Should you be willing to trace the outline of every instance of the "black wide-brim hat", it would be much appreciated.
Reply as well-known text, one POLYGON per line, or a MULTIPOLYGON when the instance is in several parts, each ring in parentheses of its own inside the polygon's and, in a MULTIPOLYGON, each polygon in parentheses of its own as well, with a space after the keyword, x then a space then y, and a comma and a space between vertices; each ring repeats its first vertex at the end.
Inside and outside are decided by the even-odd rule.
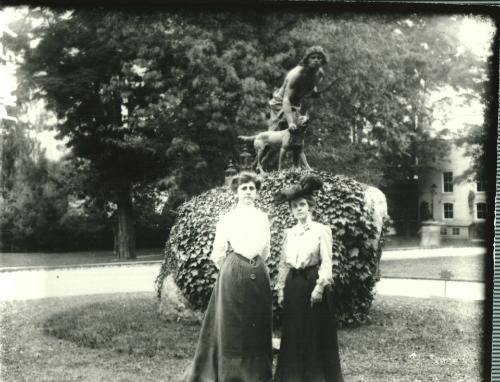
POLYGON ((321 189, 323 185, 322 179, 315 175, 309 174, 303 176, 299 181, 299 183, 285 188, 281 190, 275 194, 275 201, 278 203, 288 202, 296 199, 313 196, 314 192, 321 189))

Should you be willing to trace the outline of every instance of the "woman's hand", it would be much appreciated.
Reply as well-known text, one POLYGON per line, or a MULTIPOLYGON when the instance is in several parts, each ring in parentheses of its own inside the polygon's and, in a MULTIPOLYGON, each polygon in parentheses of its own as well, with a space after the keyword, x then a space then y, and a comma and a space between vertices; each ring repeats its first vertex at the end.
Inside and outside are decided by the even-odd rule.
POLYGON ((282 290, 281 288, 278 292, 278 302, 279 306, 283 307, 284 293, 283 288, 282 290))
POLYGON ((315 288, 312 293, 311 296, 311 307, 316 303, 318 303, 322 301, 323 293, 324 292, 320 291, 316 288, 315 288))

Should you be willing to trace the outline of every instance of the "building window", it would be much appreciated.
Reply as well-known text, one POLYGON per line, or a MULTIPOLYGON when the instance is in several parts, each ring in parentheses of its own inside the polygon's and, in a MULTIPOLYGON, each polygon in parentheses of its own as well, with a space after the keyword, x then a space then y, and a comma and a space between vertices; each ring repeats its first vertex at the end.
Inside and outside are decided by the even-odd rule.
POLYGON ((453 192, 453 173, 451 172, 443 172, 443 192, 453 192))
POLYGON ((447 235, 447 228, 445 227, 441 227, 440 233, 442 234, 440 235, 447 235))
POLYGON ((477 219, 486 219, 486 203, 477 203, 476 206, 476 215, 477 219))
POLYGON ((455 235, 455 236, 460 234, 460 229, 456 227, 453 227, 452 230, 452 234, 455 235))
POLYGON ((477 192, 486 192, 487 184, 486 180, 482 179, 476 181, 476 188, 477 192))
POLYGON ((453 219, 454 216, 453 205, 452 203, 445 203, 443 204, 444 218, 447 219, 453 219))

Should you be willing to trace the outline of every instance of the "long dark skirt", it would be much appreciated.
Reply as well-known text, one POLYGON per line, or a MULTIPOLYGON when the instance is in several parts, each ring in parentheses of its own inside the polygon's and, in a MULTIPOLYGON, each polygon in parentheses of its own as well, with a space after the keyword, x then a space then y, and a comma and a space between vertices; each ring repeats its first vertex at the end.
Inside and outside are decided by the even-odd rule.
POLYGON ((193 362, 183 377, 183 381, 198 382, 205 381, 230 382, 268 382, 272 380, 272 301, 269 276, 267 267, 260 256, 256 257, 254 264, 244 257, 233 252, 228 255, 221 268, 211 296, 202 326, 193 362))
POLYGON ((336 324, 329 300, 331 297, 329 289, 324 292, 322 301, 311 307, 310 303, 311 295, 318 277, 318 267, 314 266, 301 270, 291 270, 287 276, 285 283, 283 309, 282 336, 275 378, 276 382, 343 382, 339 354, 336 324))

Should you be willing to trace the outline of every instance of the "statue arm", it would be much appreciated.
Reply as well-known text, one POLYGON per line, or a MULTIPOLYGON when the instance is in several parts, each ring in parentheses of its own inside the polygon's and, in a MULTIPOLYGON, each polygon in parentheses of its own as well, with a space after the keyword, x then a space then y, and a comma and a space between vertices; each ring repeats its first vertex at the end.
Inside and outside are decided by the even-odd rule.
POLYGON ((283 104, 283 111, 289 127, 296 126, 294 119, 291 100, 294 96, 296 91, 296 85, 299 78, 301 74, 301 67, 296 67, 287 74, 284 85, 283 104))

